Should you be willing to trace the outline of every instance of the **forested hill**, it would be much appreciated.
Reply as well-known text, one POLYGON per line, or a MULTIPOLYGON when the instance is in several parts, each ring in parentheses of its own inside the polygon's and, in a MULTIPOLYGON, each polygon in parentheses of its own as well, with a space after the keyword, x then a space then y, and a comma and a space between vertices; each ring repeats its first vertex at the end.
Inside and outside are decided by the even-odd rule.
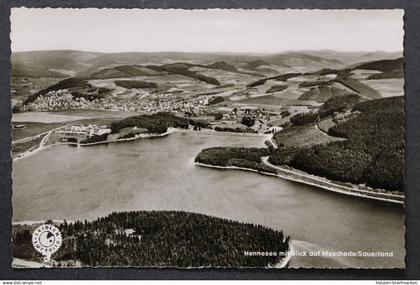
MULTIPOLYGON (((176 211, 141 211, 137 212, 129 212, 113 213, 106 217, 89 222, 62 223, 58 227, 65 238, 59 251, 51 257, 61 264, 67 264, 78 261, 87 266, 141 266, 200 267, 204 266, 231 267, 265 267, 279 262, 289 248, 289 239, 282 232, 262 226, 192 213, 176 211), (244 251, 257 251, 265 252, 284 253, 276 256, 246 256, 244 251)), ((30 230, 21 228, 14 233, 14 257, 32 260, 42 257, 32 248, 30 230)))
MULTIPOLYGON (((279 147, 270 157, 270 162, 277 165, 286 164, 309 173, 340 181, 356 183, 366 183, 369 187, 391 190, 403 191, 404 185, 404 97, 391 97, 357 103, 352 109, 355 115, 329 129, 328 133, 333 136, 344 137, 345 141, 332 142, 328 144, 299 149, 295 148, 279 147)), ((281 138, 277 135, 277 143, 281 145, 281 138)))

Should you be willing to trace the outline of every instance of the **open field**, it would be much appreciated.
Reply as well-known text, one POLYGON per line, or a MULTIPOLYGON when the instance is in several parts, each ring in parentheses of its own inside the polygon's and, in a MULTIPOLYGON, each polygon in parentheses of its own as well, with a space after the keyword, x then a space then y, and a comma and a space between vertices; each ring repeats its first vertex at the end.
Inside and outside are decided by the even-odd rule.
POLYGON ((333 119, 332 118, 328 118, 318 122, 317 125, 319 129, 325 133, 328 133, 328 130, 332 127, 336 125, 333 121, 333 119))
POLYGON ((284 145, 288 147, 298 147, 300 148, 305 147, 309 147, 321 144, 325 144, 336 141, 342 141, 346 139, 344 139, 330 136, 326 134, 313 125, 309 125, 305 126, 301 126, 293 127, 286 131, 275 133, 274 138, 278 145, 284 145))
POLYGON ((367 80, 363 80, 362 82, 367 85, 376 90, 380 93, 382 97, 385 97, 400 96, 404 94, 404 79, 392 78, 393 79, 367 80))
POLYGON ((21 113, 13 114, 12 118, 12 122, 20 123, 21 122, 27 122, 48 123, 56 123, 72 121, 73 121, 90 118, 86 116, 61 115, 55 114, 51 112, 23 112, 25 113, 21 113))
POLYGON ((47 132, 58 127, 66 124, 66 122, 54 123, 49 123, 29 122, 20 122, 26 126, 25 128, 21 128, 17 129, 13 128, 12 131, 12 141, 34 136, 38 135, 42 133, 47 132))

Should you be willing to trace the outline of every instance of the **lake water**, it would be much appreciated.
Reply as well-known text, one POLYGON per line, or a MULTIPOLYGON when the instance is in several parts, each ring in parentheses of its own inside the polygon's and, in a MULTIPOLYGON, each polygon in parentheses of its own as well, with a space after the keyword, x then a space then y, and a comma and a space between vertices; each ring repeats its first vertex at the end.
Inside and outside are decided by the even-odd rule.
POLYGON ((214 146, 264 146, 264 139, 260 137, 175 133, 166 137, 90 147, 55 146, 13 163, 13 201, 14 221, 57 219, 94 219, 114 211, 133 210, 183 210, 264 225, 280 230, 291 236, 295 250, 315 251, 320 249, 332 251, 347 251, 352 250, 393 252, 393 257, 345 257, 337 258, 315 257, 293 257, 291 266, 320 267, 404 267, 404 214, 403 207, 382 202, 347 196, 277 178, 239 170, 219 170, 193 165, 194 157, 204 148, 214 146))

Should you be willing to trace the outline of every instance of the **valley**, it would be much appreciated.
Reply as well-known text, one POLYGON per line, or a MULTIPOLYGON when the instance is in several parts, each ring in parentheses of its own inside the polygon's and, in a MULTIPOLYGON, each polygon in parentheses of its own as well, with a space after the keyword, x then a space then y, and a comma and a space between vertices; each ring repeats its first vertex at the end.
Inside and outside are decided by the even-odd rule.
MULTIPOLYGON (((217 264, 225 266, 300 266, 308 263, 312 266, 383 266, 383 260, 351 259, 310 259, 302 257, 270 258, 226 258, 232 248, 246 251, 256 245, 279 252, 289 252, 292 247, 301 250, 317 249, 348 250, 360 245, 360 238, 350 238, 353 228, 341 226, 350 221, 366 242, 365 249, 393 249, 397 255, 385 263, 390 268, 403 263, 403 238, 394 241, 392 236, 403 237, 401 207, 404 202, 404 154, 402 54, 390 53, 367 54, 325 51, 287 52, 278 54, 182 53, 130 53, 112 54, 71 51, 17 53, 13 55, 12 86, 12 154, 14 162, 14 222, 22 222, 14 225, 14 258, 39 262, 39 257, 28 248, 28 232, 34 222, 52 217, 67 237, 64 250, 54 260, 53 266, 98 265, 112 266, 122 264, 133 266, 161 264, 160 256, 170 259, 169 265, 206 266, 217 264), (222 234, 205 227, 207 232, 199 232, 196 240, 214 233, 225 245, 222 258, 216 255, 204 263, 209 253, 187 262, 189 253, 183 250, 192 244, 184 233, 203 224, 226 229, 222 234), (180 251, 167 256, 161 253, 151 258, 143 255, 140 238, 153 236, 140 231, 149 220, 153 232, 160 219, 175 221, 173 229, 182 233, 178 235, 163 230, 159 232, 165 239, 151 240, 150 251, 158 245, 165 249, 172 239, 179 243, 180 251), (122 262, 115 250, 123 242, 131 248, 122 262), (83 235, 100 235, 100 240, 94 244, 84 242, 83 235), (115 233, 95 231, 98 224, 116 228, 115 233), (264 243, 242 238, 254 230, 264 243), (385 227, 389 233, 382 242, 375 241, 385 227), (92 248, 109 253, 106 260, 103 255, 92 255, 92 248), (243 235, 230 235, 239 229, 243 235), (184 260, 182 264, 173 256, 179 256, 184 260), (181 223, 187 216, 189 224, 181 223), (331 212, 339 218, 331 219, 331 212)), ((192 252, 211 246, 213 239, 193 244, 192 252)))
MULTIPOLYGON (((282 126, 288 123, 291 115, 316 110, 330 98, 357 94, 363 100, 403 95, 402 62, 401 58, 364 62, 353 64, 358 58, 365 60, 364 55, 344 53, 340 55, 324 52, 294 52, 269 55, 263 55, 188 53, 135 53, 107 54, 71 51, 54 51, 47 54, 42 52, 15 53, 12 58, 13 69, 12 86, 12 104, 14 113, 31 112, 59 112, 75 110, 91 111, 134 112, 145 114, 168 112, 182 117, 206 119, 212 126, 226 129, 237 127, 244 116, 253 118, 260 123, 254 130, 263 133, 273 126, 282 126), (43 64, 43 68, 33 72, 39 64, 43 64), (58 73, 63 70, 70 71, 66 73, 58 73)), ((399 55, 393 53, 381 56, 386 58, 399 55)))

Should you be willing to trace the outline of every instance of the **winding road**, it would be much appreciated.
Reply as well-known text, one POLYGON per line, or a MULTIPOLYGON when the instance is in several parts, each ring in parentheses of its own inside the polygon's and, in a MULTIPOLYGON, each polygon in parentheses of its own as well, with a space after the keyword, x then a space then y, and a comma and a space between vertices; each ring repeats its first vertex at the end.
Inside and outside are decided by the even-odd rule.
POLYGON ((283 167, 274 165, 269 162, 269 156, 265 157, 262 157, 262 162, 266 165, 277 170, 277 176, 286 179, 318 187, 326 190, 343 194, 384 201, 394 203, 400 204, 404 204, 404 200, 405 196, 401 194, 397 194, 377 191, 373 190, 367 190, 359 189, 350 186, 346 186, 340 183, 336 183, 325 178, 305 173, 298 170, 290 170, 283 167))

